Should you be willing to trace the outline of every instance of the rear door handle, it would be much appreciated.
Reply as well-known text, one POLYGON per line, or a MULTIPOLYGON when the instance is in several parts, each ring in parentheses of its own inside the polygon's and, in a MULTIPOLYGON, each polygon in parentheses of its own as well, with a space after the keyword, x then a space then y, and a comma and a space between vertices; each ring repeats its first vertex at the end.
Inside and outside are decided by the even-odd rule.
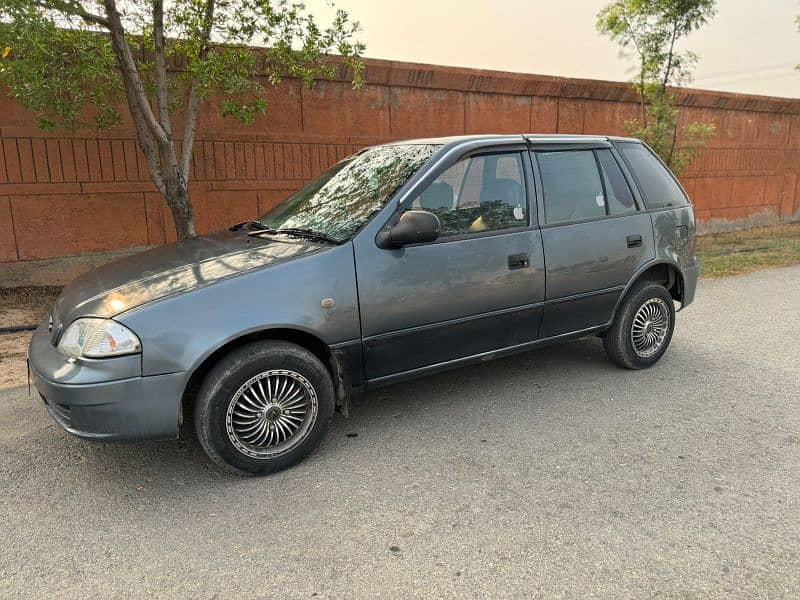
POLYGON ((642 245, 642 236, 637 234, 635 235, 628 235, 626 239, 628 248, 641 247, 642 245))
POLYGON ((529 254, 522 254, 514 254, 508 256, 508 268, 511 270, 525 268, 530 267, 529 254))

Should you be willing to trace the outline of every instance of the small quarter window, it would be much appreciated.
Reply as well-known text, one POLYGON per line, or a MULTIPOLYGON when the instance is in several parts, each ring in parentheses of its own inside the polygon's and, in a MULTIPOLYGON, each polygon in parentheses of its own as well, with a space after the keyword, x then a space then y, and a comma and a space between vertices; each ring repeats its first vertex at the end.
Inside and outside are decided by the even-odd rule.
POLYGON ((429 211, 437 215, 441 222, 441 237, 517 228, 528 225, 528 213, 522 161, 519 153, 507 153, 474 156, 461 159, 436 178, 411 205, 412 209, 429 211))
POLYGON ((616 215, 630 213, 637 210, 632 193, 622 172, 618 164, 611 151, 607 149, 601 149, 596 151, 601 168, 606 192, 606 196, 610 215, 616 215))
POLYGON ((602 184, 593 151, 589 150, 564 150, 566 151, 537 152, 536 155, 541 176, 544 195, 545 221, 549 224, 601 217, 606 215, 606 206, 602 184))
POLYGON ((645 205, 650 209, 684 205, 688 204, 688 200, 676 180, 666 167, 661 163, 645 145, 635 142, 622 142, 617 144, 621 154, 628 164, 644 199, 645 205))

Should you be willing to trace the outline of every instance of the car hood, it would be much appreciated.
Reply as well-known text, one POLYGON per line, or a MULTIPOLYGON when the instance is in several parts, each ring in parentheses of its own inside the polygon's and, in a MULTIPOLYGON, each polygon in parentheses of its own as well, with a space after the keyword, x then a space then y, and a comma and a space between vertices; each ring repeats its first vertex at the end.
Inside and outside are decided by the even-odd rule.
POLYGON ((258 238, 226 230, 212 235, 191 237, 179 242, 159 247, 112 262, 81 275, 66 286, 56 302, 53 311, 54 335, 61 324, 84 316, 111 317, 141 305, 166 296, 189 291, 231 276, 324 249, 322 245, 303 240, 258 238))

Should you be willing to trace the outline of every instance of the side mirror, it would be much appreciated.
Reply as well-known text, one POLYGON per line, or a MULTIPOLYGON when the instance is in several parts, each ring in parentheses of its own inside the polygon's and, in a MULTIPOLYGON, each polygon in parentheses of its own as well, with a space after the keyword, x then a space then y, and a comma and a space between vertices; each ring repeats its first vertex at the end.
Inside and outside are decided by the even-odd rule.
POLYGON ((396 224, 385 228, 379 232, 376 238, 376 242, 379 247, 385 249, 398 248, 408 245, 435 241, 439 237, 441 225, 437 216, 430 212, 419 210, 410 210, 403 213, 396 224))

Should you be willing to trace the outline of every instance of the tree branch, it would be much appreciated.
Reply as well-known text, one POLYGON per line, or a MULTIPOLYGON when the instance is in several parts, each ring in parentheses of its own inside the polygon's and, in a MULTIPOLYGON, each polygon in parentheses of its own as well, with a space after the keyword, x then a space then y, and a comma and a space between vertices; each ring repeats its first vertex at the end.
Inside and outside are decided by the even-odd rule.
POLYGON ((673 30, 665 68, 665 72, 661 88, 662 95, 666 92, 666 88, 668 84, 672 69, 672 65, 674 53, 674 47, 676 42, 678 30, 678 24, 677 19, 673 22, 673 30))
POLYGON ((157 120, 150 105, 130 47, 125 36, 125 32, 116 4, 116 0, 104 0, 112 42, 119 64, 131 110, 135 117, 134 105, 138 106, 138 115, 150 131, 153 137, 160 147, 165 149, 169 144, 169 140, 160 124, 157 120))
POLYGON ((33 0, 32 4, 36 7, 49 10, 57 10, 63 13, 79 17, 87 22, 105 27, 110 29, 110 23, 106 18, 88 11, 81 5, 73 1, 67 0, 57 0, 53 1, 39 0, 33 0))
POLYGON ((159 117, 160 123, 167 137, 171 139, 171 124, 169 106, 169 93, 166 70, 165 49, 163 19, 163 0, 153 0, 153 31, 155 62, 157 86, 157 99, 159 111, 159 117))
MULTIPOLYGON (((196 125, 200 103, 200 86, 199 73, 195 73, 191 84, 184 127, 183 153, 181 163, 181 174, 187 182, 192 159, 196 125)), ((202 33, 198 55, 198 62, 202 63, 208 52, 216 0, 207 0, 205 9, 202 33)))

